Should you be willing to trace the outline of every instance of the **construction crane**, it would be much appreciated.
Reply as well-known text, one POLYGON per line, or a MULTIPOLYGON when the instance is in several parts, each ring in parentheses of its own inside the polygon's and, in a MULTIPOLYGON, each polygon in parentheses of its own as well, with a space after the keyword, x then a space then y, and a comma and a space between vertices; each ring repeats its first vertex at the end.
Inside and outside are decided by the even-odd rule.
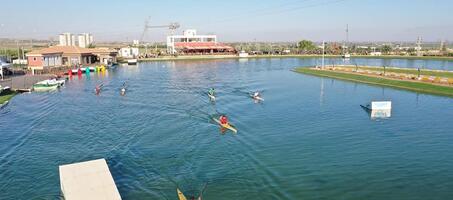
POLYGON ((149 25, 149 17, 145 22, 144 29, 139 41, 142 42, 143 42, 144 37, 146 33, 147 33, 149 29, 160 28, 169 28, 167 29, 171 30, 171 35, 173 35, 175 30, 179 28, 180 26, 180 24, 176 22, 172 23, 171 23, 168 25, 155 25, 153 26, 149 25))

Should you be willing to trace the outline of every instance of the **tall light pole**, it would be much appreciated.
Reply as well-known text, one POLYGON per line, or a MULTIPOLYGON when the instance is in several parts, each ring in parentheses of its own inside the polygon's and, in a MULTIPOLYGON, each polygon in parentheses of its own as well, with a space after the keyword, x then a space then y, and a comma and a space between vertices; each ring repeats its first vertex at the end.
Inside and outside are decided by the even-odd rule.
POLYGON ((324 65, 325 61, 324 63, 325 55, 325 42, 323 39, 322 44, 322 69, 324 69, 324 65))
POLYGON ((17 50, 17 58, 19 61, 20 57, 20 51, 19 44, 19 40, 16 40, 17 50))

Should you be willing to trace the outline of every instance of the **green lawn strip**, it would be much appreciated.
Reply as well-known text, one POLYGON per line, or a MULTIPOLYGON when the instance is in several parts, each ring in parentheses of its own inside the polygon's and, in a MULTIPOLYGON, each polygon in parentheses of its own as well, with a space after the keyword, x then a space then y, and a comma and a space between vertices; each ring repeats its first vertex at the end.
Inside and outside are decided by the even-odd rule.
POLYGON ((383 78, 366 76, 364 75, 353 74, 338 72, 319 70, 309 68, 301 67, 302 68, 297 68, 293 71, 305 74, 334 78, 351 81, 377 85, 386 86, 403 89, 419 92, 426 93, 434 94, 453 97, 453 87, 443 86, 426 83, 414 82, 411 81, 393 80, 383 78))
POLYGON ((2 104, 7 101, 8 101, 18 93, 11 91, 7 92, 4 92, 0 94, 0 104, 2 104))
MULTIPOLYGON (((420 70, 420 75, 431 76, 444 77, 449 78, 453 78, 453 72, 449 71, 443 71, 429 70, 424 69, 420 70)), ((386 67, 385 71, 387 73, 391 72, 396 73, 402 73, 409 74, 418 75, 418 70, 416 69, 406 69, 390 67, 386 67)), ((360 66, 358 66, 358 67, 358 68, 364 70, 368 70, 382 72, 384 71, 383 67, 360 66)), ((355 69, 355 67, 353 66, 345 66, 348 68, 355 69)), ((338 66, 341 67, 343 66, 338 66)))
POLYGON ((350 57, 355 58, 359 58, 378 59, 400 59, 419 60, 434 60, 449 61, 453 61, 453 57, 439 56, 405 56, 387 55, 378 56, 364 55, 353 55, 350 57))

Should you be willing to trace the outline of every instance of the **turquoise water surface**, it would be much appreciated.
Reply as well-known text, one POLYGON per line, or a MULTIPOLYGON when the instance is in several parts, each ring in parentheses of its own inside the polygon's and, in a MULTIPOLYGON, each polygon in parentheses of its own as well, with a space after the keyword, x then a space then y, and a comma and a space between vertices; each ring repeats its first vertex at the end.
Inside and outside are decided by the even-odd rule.
MULTIPOLYGON (((291 71, 294 67, 314 65, 321 62, 317 59, 284 58, 280 59, 269 59, 189 61, 169 61, 141 63, 137 66, 119 66, 104 73, 72 78, 59 92, 22 94, 15 97, 7 107, 0 111, 0 199, 58 199, 60 194, 58 165, 105 157, 123 199, 177 199, 176 186, 188 196, 198 196, 203 189, 203 199, 245 199, 430 199, 453 199, 453 99, 395 89, 298 74, 291 71), (373 120, 359 105, 368 103, 373 100, 391 100, 393 104, 392 117, 388 119, 373 120), (236 135, 229 132, 222 134, 219 127, 210 118, 226 113, 239 131, 236 135), (263 91, 264 103, 255 103, 247 94, 255 89, 263 91), (216 103, 211 103, 206 94, 208 87, 215 87, 218 94, 216 103), (119 89, 125 80, 128 86, 127 96, 119 96, 119 89), (105 87, 99 96, 94 95, 94 85, 104 83, 105 87)), ((353 59, 348 63, 381 66, 413 67, 422 63, 425 68, 453 70, 453 63, 445 61, 353 59)), ((327 60, 327 63, 341 64, 341 59, 327 60)))

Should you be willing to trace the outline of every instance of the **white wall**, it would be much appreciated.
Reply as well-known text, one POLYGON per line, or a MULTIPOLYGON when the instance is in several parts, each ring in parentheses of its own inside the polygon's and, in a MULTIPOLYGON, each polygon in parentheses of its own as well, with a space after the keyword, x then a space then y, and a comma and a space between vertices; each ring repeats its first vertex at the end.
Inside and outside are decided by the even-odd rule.
POLYGON ((121 48, 119 52, 119 56, 125 58, 135 58, 139 56, 139 50, 138 48, 130 47, 123 47, 125 48, 121 48))
POLYGON ((91 34, 87 33, 83 33, 78 36, 78 43, 79 47, 86 48, 88 48, 92 43, 93 45, 93 36, 91 34))
POLYGON ((73 34, 69 33, 64 33, 59 35, 59 46, 75 46, 75 36, 73 34))

